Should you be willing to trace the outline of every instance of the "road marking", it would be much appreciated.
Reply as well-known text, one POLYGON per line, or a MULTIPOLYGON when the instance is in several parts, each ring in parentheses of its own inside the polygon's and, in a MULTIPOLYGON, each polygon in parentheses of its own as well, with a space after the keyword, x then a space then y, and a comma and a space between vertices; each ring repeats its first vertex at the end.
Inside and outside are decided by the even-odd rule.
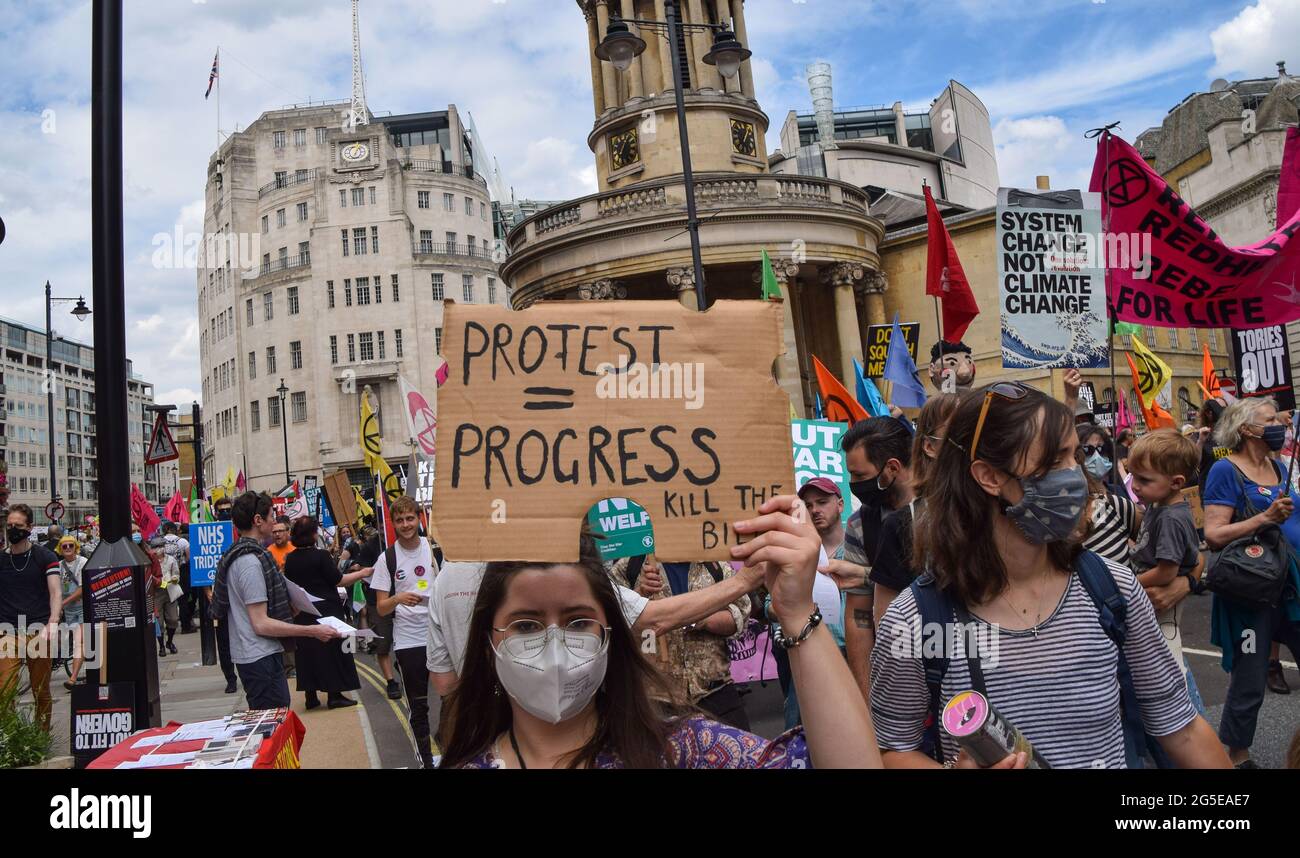
MULTIPOLYGON (((1182 652, 1208 657, 1221 658, 1221 652, 1197 649, 1184 646, 1182 652)), ((1297 670, 1297 664, 1289 661, 1281 661, 1281 664, 1286 668, 1297 670)))
POLYGON ((371 769, 381 769, 382 765, 366 706, 361 705, 356 707, 361 723, 364 740, 371 769))
POLYGON ((392 709, 398 721, 408 738, 413 752, 417 749, 415 738, 409 724, 409 717, 401 706, 395 701, 387 697, 386 682, 381 675, 360 661, 355 661, 356 666, 364 677, 382 696, 392 709))

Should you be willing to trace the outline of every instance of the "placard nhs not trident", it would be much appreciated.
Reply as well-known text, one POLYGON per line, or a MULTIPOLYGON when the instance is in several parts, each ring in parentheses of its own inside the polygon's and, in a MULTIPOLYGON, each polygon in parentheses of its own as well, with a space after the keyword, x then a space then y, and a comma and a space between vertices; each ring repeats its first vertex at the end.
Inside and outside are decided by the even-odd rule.
POLYGON ((526 560, 569 563, 577 559, 581 524, 593 503, 612 497, 633 499, 651 514, 658 558, 671 562, 729 558, 729 547, 740 541, 730 525, 751 516, 765 499, 793 492, 788 400, 772 379, 772 366, 782 349, 780 304, 755 301, 719 301, 703 314, 670 301, 548 302, 517 313, 500 306, 446 304, 443 341, 452 372, 440 392, 433 526, 448 559, 469 561, 526 560))

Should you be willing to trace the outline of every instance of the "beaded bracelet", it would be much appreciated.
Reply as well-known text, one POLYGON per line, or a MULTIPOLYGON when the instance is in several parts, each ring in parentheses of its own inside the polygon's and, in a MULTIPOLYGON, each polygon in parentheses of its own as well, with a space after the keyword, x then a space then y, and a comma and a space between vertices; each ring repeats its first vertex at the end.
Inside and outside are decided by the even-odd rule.
POLYGON ((822 622, 823 618, 819 608, 814 606, 814 612, 810 617, 808 622, 797 638, 793 638, 782 636, 777 637, 775 641, 775 645, 785 650, 792 649, 806 640, 814 628, 822 622))

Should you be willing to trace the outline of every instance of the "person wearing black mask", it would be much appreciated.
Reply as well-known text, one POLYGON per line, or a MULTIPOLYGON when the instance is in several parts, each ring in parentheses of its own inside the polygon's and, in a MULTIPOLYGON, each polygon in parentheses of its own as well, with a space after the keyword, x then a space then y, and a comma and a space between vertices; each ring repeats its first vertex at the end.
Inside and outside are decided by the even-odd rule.
POLYGON ((846 593, 844 633, 846 654, 852 673, 865 700, 869 700, 870 672, 870 654, 874 641, 873 606, 873 585, 865 578, 875 555, 884 518, 888 513, 908 505, 913 498, 911 464, 912 436, 897 419, 878 417, 858 422, 840 439, 851 481, 850 490, 862 505, 851 517, 846 527, 844 560, 831 560, 828 571, 846 593))
POLYGON ((214 512, 215 516, 218 521, 227 521, 231 520, 232 514, 232 503, 230 499, 224 497, 214 503, 214 512))
POLYGON ((5 533, 8 548, 0 554, 0 626, 0 671, 0 688, 4 687, 25 661, 30 678, 38 722, 44 729, 49 730, 52 704, 49 686, 51 673, 51 649, 55 640, 54 631, 60 619, 62 606, 62 589, 58 558, 44 546, 31 541, 33 512, 26 504, 14 504, 7 512, 5 533), (38 636, 45 636, 44 642, 38 641, 38 636))

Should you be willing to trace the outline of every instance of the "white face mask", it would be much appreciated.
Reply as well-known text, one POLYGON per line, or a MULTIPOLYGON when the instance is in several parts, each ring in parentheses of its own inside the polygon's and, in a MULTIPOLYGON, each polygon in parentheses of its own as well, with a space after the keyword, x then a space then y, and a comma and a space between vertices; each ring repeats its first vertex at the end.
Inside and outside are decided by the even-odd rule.
POLYGON ((513 638, 510 649, 494 646, 498 679, 511 698, 532 715, 551 724, 557 724, 581 712, 593 698, 605 678, 608 659, 608 638, 602 643, 599 636, 569 633, 570 640, 579 639, 584 641, 581 654, 573 652, 565 645, 563 630, 553 624, 543 632, 513 638), (513 655, 510 650, 530 656, 526 658, 513 655))

